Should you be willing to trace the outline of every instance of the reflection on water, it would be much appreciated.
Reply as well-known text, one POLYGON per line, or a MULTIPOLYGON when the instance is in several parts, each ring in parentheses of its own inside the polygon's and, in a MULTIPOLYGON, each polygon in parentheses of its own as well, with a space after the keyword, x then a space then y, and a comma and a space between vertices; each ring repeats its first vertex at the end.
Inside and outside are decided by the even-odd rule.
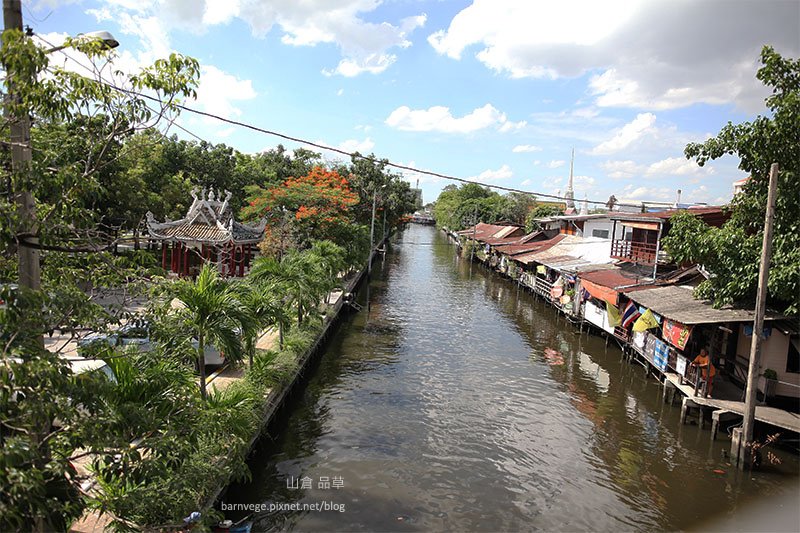
POLYGON ((265 438, 250 461, 252 481, 231 487, 223 502, 264 504, 266 510, 254 515, 257 530, 417 531, 578 530, 642 530, 692 528, 713 514, 728 515, 755 497, 797 493, 797 462, 791 461, 756 476, 740 475, 722 457, 730 442, 724 437, 711 444, 708 431, 678 424, 679 409, 661 403, 660 387, 639 368, 622 362, 620 351, 558 319, 554 311, 514 285, 456 257, 442 234, 429 227, 412 226, 394 241, 384 263, 377 263, 369 290, 370 307, 345 322, 286 419, 271 429, 275 440, 265 438), (269 511, 269 505, 288 502, 344 504, 344 511, 269 511), (305 478, 310 488, 289 488, 286 483, 305 478), (337 480, 343 486, 326 488, 325 481, 337 480))

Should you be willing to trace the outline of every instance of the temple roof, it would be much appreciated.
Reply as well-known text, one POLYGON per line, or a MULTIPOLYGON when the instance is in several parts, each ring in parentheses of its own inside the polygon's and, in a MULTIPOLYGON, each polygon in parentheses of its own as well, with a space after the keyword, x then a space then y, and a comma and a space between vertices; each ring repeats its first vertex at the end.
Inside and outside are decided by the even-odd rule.
POLYGON ((213 189, 209 190, 207 194, 204 188, 198 197, 198 190, 194 188, 191 192, 193 202, 184 218, 174 221, 168 219, 164 222, 157 222, 152 213, 148 212, 146 216, 148 232, 151 238, 162 240, 203 243, 210 244, 222 244, 230 242, 238 243, 254 243, 262 240, 266 223, 264 218, 256 225, 248 225, 235 221, 229 203, 232 193, 225 191, 225 198, 217 197, 213 189))

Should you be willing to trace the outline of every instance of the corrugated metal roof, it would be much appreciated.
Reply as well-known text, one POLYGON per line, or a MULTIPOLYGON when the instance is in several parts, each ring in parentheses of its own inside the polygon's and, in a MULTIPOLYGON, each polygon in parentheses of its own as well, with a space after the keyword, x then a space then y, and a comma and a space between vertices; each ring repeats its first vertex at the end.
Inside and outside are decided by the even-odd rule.
POLYGON ((723 222, 729 218, 723 212, 723 207, 709 207, 682 209, 669 209, 661 211, 642 213, 617 213, 609 215, 612 220, 625 221, 647 221, 662 222, 668 220, 678 213, 690 213, 700 218, 710 224, 715 223, 718 221, 723 222))
POLYGON ((628 288, 633 285, 645 284, 651 287, 656 287, 651 283, 647 283, 647 279, 635 273, 627 271, 615 266, 609 269, 599 270, 583 273, 580 277, 598 285, 614 289, 628 288))
POLYGON ((515 260, 525 264, 531 263, 537 254, 547 250, 569 236, 563 234, 559 234, 550 239, 537 242, 538 246, 535 251, 521 253, 515 254, 511 253, 507 254, 515 260))
POLYGON ((515 256, 514 259, 524 264, 535 262, 541 263, 553 268, 575 272, 590 265, 607 264, 613 262, 610 256, 611 241, 606 239, 584 238, 572 235, 562 235, 560 241, 532 252, 515 256))
MULTIPOLYGON (((712 302, 704 300, 696 300, 693 296, 693 291, 691 287, 679 286, 666 286, 643 290, 627 290, 621 291, 627 296, 634 301, 658 314, 687 325, 720 323, 729 322, 748 322, 754 320, 754 310, 734 307, 729 305, 718 309, 713 308, 712 302)), ((771 320, 785 318, 778 313, 768 311, 765 316, 771 320)))

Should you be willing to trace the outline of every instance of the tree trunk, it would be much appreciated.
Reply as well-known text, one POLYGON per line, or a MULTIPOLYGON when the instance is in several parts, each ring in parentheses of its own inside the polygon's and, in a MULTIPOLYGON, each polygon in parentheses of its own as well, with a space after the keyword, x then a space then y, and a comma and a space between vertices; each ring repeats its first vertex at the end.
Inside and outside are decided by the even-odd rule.
POLYGON ((206 383, 206 372, 205 368, 204 347, 204 340, 202 332, 198 336, 198 365, 200 377, 200 388, 201 396, 204 400, 207 398, 206 383))

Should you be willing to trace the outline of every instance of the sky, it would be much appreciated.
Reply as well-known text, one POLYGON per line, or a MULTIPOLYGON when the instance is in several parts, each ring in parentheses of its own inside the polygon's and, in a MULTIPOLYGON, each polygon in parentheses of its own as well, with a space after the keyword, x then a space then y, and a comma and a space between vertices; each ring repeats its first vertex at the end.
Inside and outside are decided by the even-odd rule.
MULTIPOLYGON (((197 100, 186 102, 189 107, 328 146, 375 155, 406 166, 484 183, 548 194, 564 194, 573 150, 575 198, 604 201, 613 193, 619 200, 673 202, 680 188, 682 202, 721 204, 732 198, 733 182, 744 177, 733 155, 700 167, 683 156, 686 143, 707 140, 729 122, 739 123, 767 113, 763 100, 768 92, 756 78, 761 48, 767 43, 786 57, 800 58, 800 0, 472 0, 23 0, 23 19, 44 42, 56 45, 69 35, 107 29, 119 40, 114 66, 129 73, 175 52, 196 58, 202 67, 197 100)), ((291 150, 301 145, 184 111, 177 123, 199 138, 253 154, 282 144, 291 150)), ((419 180, 425 202, 432 202, 449 180, 403 170, 403 176, 413 184, 419 180)), ((51 57, 55 63, 80 70, 59 52, 51 57)), ((321 152, 327 160, 343 159, 334 152, 321 152)), ((170 132, 191 140, 190 135, 174 127, 170 132)))

